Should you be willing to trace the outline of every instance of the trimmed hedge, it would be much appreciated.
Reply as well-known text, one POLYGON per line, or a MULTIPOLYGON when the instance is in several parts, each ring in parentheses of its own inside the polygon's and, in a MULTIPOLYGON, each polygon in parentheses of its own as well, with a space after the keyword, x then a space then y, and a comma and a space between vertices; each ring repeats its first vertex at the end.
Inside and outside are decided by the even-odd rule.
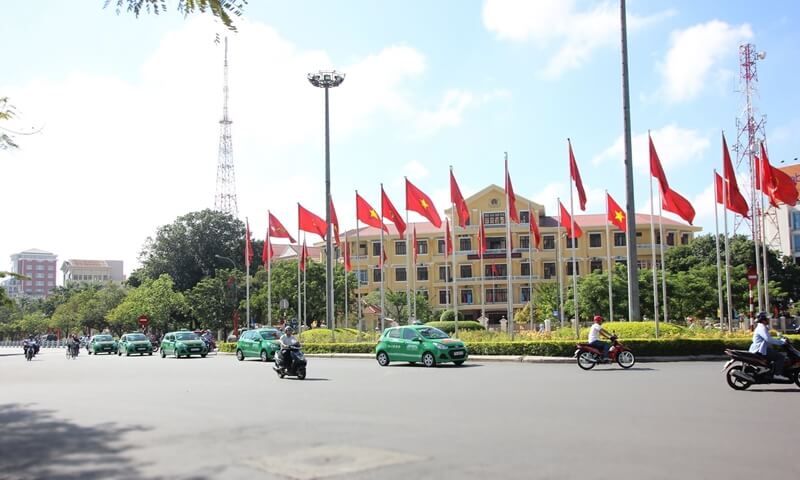
POLYGON ((235 342, 218 342, 217 344, 218 352, 229 353, 234 353, 236 349, 237 343, 235 342))
MULTIPOLYGON (((455 321, 433 321, 425 324, 427 326, 437 328, 449 334, 455 333, 455 321)), ((486 329, 479 323, 475 321, 459 321, 458 324, 459 331, 484 330, 486 329)))
MULTIPOLYGON (((454 314, 453 310, 446 310, 441 313, 438 321, 443 322, 453 322, 455 318, 454 319, 454 314)), ((460 322, 464 320, 464 316, 462 312, 458 311, 458 321, 460 322)), ((429 323, 434 323, 432 322, 426 322, 429 323)))
POLYGON ((352 343, 307 343, 302 345, 303 351, 308 354, 327 353, 373 353, 375 348, 376 343, 362 342, 352 343))

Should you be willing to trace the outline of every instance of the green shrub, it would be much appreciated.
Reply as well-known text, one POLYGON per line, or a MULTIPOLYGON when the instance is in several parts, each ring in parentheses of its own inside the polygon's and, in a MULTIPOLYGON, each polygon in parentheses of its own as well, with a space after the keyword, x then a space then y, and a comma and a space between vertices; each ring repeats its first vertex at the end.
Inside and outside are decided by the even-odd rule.
POLYGON ((303 351, 308 354, 327 353, 373 353, 375 348, 376 343, 364 342, 354 342, 350 343, 311 343, 303 344, 303 351))
MULTIPOLYGON (((454 322, 454 314, 453 310, 446 310, 442 312, 439 318, 439 322, 454 322)), ((463 322, 464 316, 459 310, 458 315, 458 320, 463 322)), ((434 322, 426 322, 429 323, 436 323, 434 322)))
MULTIPOLYGON (((429 322, 424 325, 437 328, 449 334, 455 333, 455 322, 451 321, 437 321, 429 322)), ((484 327, 479 323, 475 321, 459 321, 458 324, 459 332, 463 331, 478 330, 484 330, 484 327)))
MULTIPOLYGON (((611 332, 615 332, 621 339, 642 338, 655 338, 655 322, 606 322, 602 325, 605 330, 611 332)), ((688 335, 693 332, 687 332, 686 328, 674 324, 666 323, 659 323, 659 337, 665 338, 688 335)), ((575 332, 574 327, 564 327, 557 330, 552 333, 553 338, 574 338, 575 332)), ((580 338, 588 338, 589 326, 581 328, 580 338)))
POLYGON ((228 353, 232 353, 235 352, 237 344, 236 342, 218 342, 217 344, 218 352, 228 353))

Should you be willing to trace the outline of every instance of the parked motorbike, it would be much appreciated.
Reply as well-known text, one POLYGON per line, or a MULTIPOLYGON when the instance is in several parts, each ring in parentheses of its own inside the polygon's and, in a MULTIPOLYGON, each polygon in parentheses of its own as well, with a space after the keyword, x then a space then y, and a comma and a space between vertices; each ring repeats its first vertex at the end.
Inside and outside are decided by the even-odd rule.
POLYGON ((627 347, 618 341, 618 336, 614 334, 610 338, 612 345, 609 350, 608 360, 601 360, 603 352, 587 343, 579 343, 576 345, 577 349, 574 355, 580 368, 585 370, 589 370, 599 363, 610 363, 616 361, 621 368, 628 369, 635 365, 635 357, 632 351, 627 347))
POLYGON ((283 346, 280 351, 275 352, 274 357, 275 362, 273 368, 281 379, 287 376, 294 376, 301 380, 305 379, 307 362, 299 344, 295 346, 283 346), (284 354, 287 350, 289 354, 289 365, 284 365, 284 354))
POLYGON ((789 339, 784 337, 785 343, 779 348, 785 352, 788 358, 784 366, 784 374, 789 380, 777 380, 773 378, 771 362, 765 356, 747 351, 726 349, 724 353, 731 358, 721 370, 726 374, 727 385, 736 390, 745 390, 755 384, 789 384, 794 383, 800 388, 800 351, 793 345, 789 339))

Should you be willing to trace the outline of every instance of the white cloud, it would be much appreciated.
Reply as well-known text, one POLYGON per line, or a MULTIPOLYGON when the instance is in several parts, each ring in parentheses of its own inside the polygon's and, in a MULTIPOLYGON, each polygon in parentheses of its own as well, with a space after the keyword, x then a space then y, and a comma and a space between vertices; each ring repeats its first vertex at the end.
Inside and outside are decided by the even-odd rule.
MULTIPOLYGON (((494 33, 501 39, 519 42, 531 41, 540 48, 556 52, 550 58, 544 72, 546 76, 553 78, 569 70, 577 68, 589 59, 594 50, 614 44, 619 41, 619 10, 615 3, 603 2, 592 9, 578 10, 574 0, 485 0, 482 15, 485 28, 494 33)), ((673 11, 669 10, 650 16, 644 17, 628 12, 627 19, 628 30, 633 31, 656 22, 665 17, 673 15, 673 11)))
MULTIPOLYGON (((686 165, 700 158, 710 145, 710 141, 706 138, 701 136, 697 131, 684 128, 671 124, 650 132, 660 160, 668 176, 671 168, 686 165)), ((632 150, 634 165, 640 172, 649 172, 649 145, 647 132, 632 136, 632 150)), ((609 160, 624 161, 624 153, 623 138, 621 135, 612 145, 592 159, 593 165, 599 165, 609 160)))
POLYGON ((717 19, 706 23, 695 25, 686 29, 673 32, 671 36, 671 46, 662 62, 658 63, 657 70, 661 73, 663 83, 657 96, 663 96, 668 102, 680 102, 690 100, 698 96, 708 83, 728 85, 733 74, 730 70, 720 67, 720 65, 735 65, 738 53, 738 44, 753 37, 751 26, 747 24, 732 26, 717 19))
MULTIPOLYGON (((558 198, 569 211, 570 189, 571 185, 563 182, 553 182, 548 184, 543 188, 532 195, 530 199, 539 204, 544 206, 546 215, 551 216, 558 216, 558 198)), ((605 190, 593 188, 588 184, 584 183, 587 197, 586 212, 580 211, 578 200, 577 191, 573 191, 573 207, 576 215, 605 212, 605 190)))
MULTIPOLYGON (((20 208, 7 209, 5 221, 16 228, 13 236, 0 235, 0 256, 32 247, 53 251, 64 258, 123 259, 129 273, 146 236, 183 213, 213 206, 222 88, 222 47, 213 43, 216 26, 199 16, 182 23, 180 30, 166 35, 133 81, 109 74, 76 72, 64 78, 45 78, 20 86, 1 85, 32 125, 46 125, 42 133, 24 138, 24 148, 3 158, 4 194, 20 208), (34 191, 48 192, 47 196, 33 195, 34 191), (5 179, 30 179, 11 182, 5 179)), ((265 208, 271 208, 291 230, 296 220, 296 200, 320 214, 324 206, 324 192, 308 185, 323 185, 318 149, 323 147, 323 94, 306 81, 306 73, 334 65, 325 51, 301 49, 264 24, 241 21, 238 34, 229 39, 230 98, 239 216, 249 215, 252 232, 259 237, 266 228, 265 208)), ((414 132, 416 120, 426 115, 407 88, 408 80, 425 74, 425 56, 410 46, 390 45, 340 68, 348 75, 343 85, 330 92, 332 135, 342 141, 380 121, 394 121, 414 132)), ((340 219, 354 218, 352 196, 345 189, 333 191, 340 219)), ((453 110, 437 128, 457 125, 466 107, 445 95, 444 105, 453 110)), ((470 98, 469 107, 477 106, 486 95, 459 91, 470 98)))
POLYGON ((490 101, 510 97, 510 92, 503 90, 498 90, 480 95, 476 95, 468 91, 454 89, 446 92, 438 108, 433 111, 421 111, 416 122, 418 134, 422 136, 428 136, 436 133, 444 128, 460 126, 465 110, 472 108, 477 108, 490 101))

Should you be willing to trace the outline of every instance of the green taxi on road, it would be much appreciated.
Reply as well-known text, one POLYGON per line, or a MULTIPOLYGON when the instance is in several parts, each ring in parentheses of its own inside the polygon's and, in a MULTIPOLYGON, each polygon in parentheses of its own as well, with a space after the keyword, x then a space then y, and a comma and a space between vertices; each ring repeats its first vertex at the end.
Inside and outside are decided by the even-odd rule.
POLYGON ((280 350, 280 342, 281 332, 274 328, 262 328, 243 332, 240 337, 237 343, 236 356, 239 361, 243 361, 245 358, 260 357, 261 361, 266 362, 273 361, 274 353, 280 350))
POLYGON ((440 363, 452 362, 456 365, 461 365, 468 359, 468 353, 465 345, 462 341, 450 338, 446 333, 436 328, 420 325, 411 325, 386 329, 375 349, 376 358, 380 366, 387 366, 392 361, 406 361, 413 364, 419 362, 428 367, 433 367, 440 363))
POLYGON ((118 355, 123 355, 123 353, 127 356, 134 354, 144 355, 145 354, 152 355, 153 351, 153 347, 149 339, 143 333, 128 333, 119 338, 118 355))
POLYGON ((196 333, 189 331, 178 331, 165 334, 160 346, 161 358, 165 358, 167 354, 171 354, 176 358, 181 358, 182 356, 189 357, 193 355, 198 355, 203 358, 207 356, 208 351, 205 343, 196 333))
POLYGON ((87 346, 87 350, 88 354, 96 354, 100 353, 115 354, 118 352, 118 344, 110 334, 98 334, 93 336, 87 346))

